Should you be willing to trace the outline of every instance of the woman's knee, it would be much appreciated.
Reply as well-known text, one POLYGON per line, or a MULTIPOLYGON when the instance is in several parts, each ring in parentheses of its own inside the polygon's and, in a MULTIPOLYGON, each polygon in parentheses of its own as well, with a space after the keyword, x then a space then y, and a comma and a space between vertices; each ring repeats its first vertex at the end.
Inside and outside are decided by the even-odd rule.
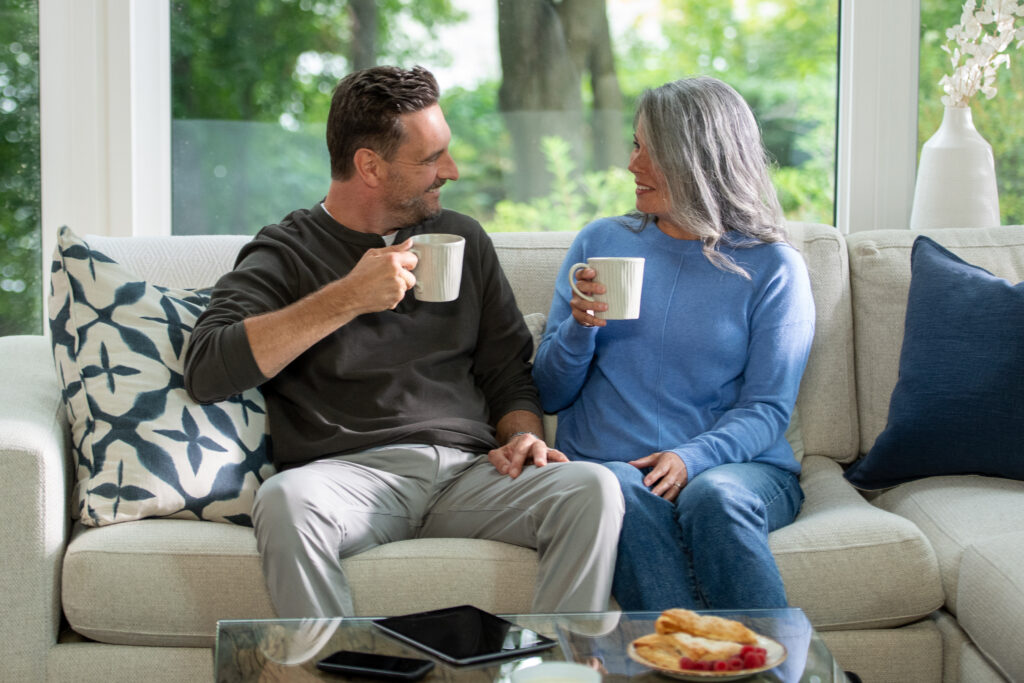
POLYGON ((697 477, 684 488, 676 502, 676 516, 681 527, 691 520, 695 523, 717 526, 721 525, 752 528, 767 528, 767 510, 763 500, 731 476, 718 476, 710 470, 697 477))
POLYGON ((760 503, 759 498, 751 494, 731 476, 726 476, 711 469, 706 471, 688 483, 681 491, 677 501, 677 507, 700 513, 710 513, 735 507, 749 507, 760 503))

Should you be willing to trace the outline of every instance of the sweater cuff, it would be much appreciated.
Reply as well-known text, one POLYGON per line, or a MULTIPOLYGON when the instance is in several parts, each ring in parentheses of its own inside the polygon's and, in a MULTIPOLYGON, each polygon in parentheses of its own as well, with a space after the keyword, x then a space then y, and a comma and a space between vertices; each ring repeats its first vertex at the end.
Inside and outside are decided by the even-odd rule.
POLYGON ((574 355, 589 355, 596 344, 596 337, 599 327, 586 327, 577 323, 571 315, 559 325, 558 336, 559 340, 564 349, 574 355))
POLYGON ((692 445, 684 445, 669 450, 680 457, 686 467, 687 475, 687 482, 691 481, 697 476, 714 464, 702 451, 698 446, 692 445))

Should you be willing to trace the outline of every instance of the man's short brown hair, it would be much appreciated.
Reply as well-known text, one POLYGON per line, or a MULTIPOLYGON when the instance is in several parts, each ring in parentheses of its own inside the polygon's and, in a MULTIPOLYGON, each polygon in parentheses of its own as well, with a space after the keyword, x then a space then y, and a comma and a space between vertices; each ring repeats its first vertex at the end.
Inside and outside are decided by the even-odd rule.
POLYGON ((425 68, 417 66, 407 70, 392 66, 376 66, 349 74, 340 81, 334 90, 328 118, 326 135, 333 180, 345 180, 354 173, 354 153, 361 148, 369 148, 390 161, 405 135, 398 116, 422 110, 438 102, 439 90, 435 77, 425 68))

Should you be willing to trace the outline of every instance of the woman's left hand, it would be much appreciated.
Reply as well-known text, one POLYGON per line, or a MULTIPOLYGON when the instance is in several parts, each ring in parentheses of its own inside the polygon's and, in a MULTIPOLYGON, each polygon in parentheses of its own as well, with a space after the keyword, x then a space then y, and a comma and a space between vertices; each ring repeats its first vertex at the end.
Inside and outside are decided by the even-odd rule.
POLYGON ((640 469, 653 468, 644 478, 644 483, 654 494, 664 498, 670 502, 675 500, 688 481, 688 476, 685 464, 678 455, 670 451, 665 451, 651 454, 628 463, 640 469))

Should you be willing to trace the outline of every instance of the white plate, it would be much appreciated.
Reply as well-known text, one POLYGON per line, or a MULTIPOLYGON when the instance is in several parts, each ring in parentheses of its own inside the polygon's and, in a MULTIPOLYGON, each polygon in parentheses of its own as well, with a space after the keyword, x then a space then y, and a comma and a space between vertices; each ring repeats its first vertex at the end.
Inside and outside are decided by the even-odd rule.
POLYGON ((738 670, 722 671, 700 671, 672 669, 664 668, 648 661, 637 653, 632 643, 628 646, 627 653, 631 659, 664 675, 677 679, 687 681, 735 681, 773 668, 784 662, 787 657, 787 651, 782 644, 774 640, 758 634, 758 642, 756 646, 766 649, 766 657, 765 664, 761 667, 738 670))

